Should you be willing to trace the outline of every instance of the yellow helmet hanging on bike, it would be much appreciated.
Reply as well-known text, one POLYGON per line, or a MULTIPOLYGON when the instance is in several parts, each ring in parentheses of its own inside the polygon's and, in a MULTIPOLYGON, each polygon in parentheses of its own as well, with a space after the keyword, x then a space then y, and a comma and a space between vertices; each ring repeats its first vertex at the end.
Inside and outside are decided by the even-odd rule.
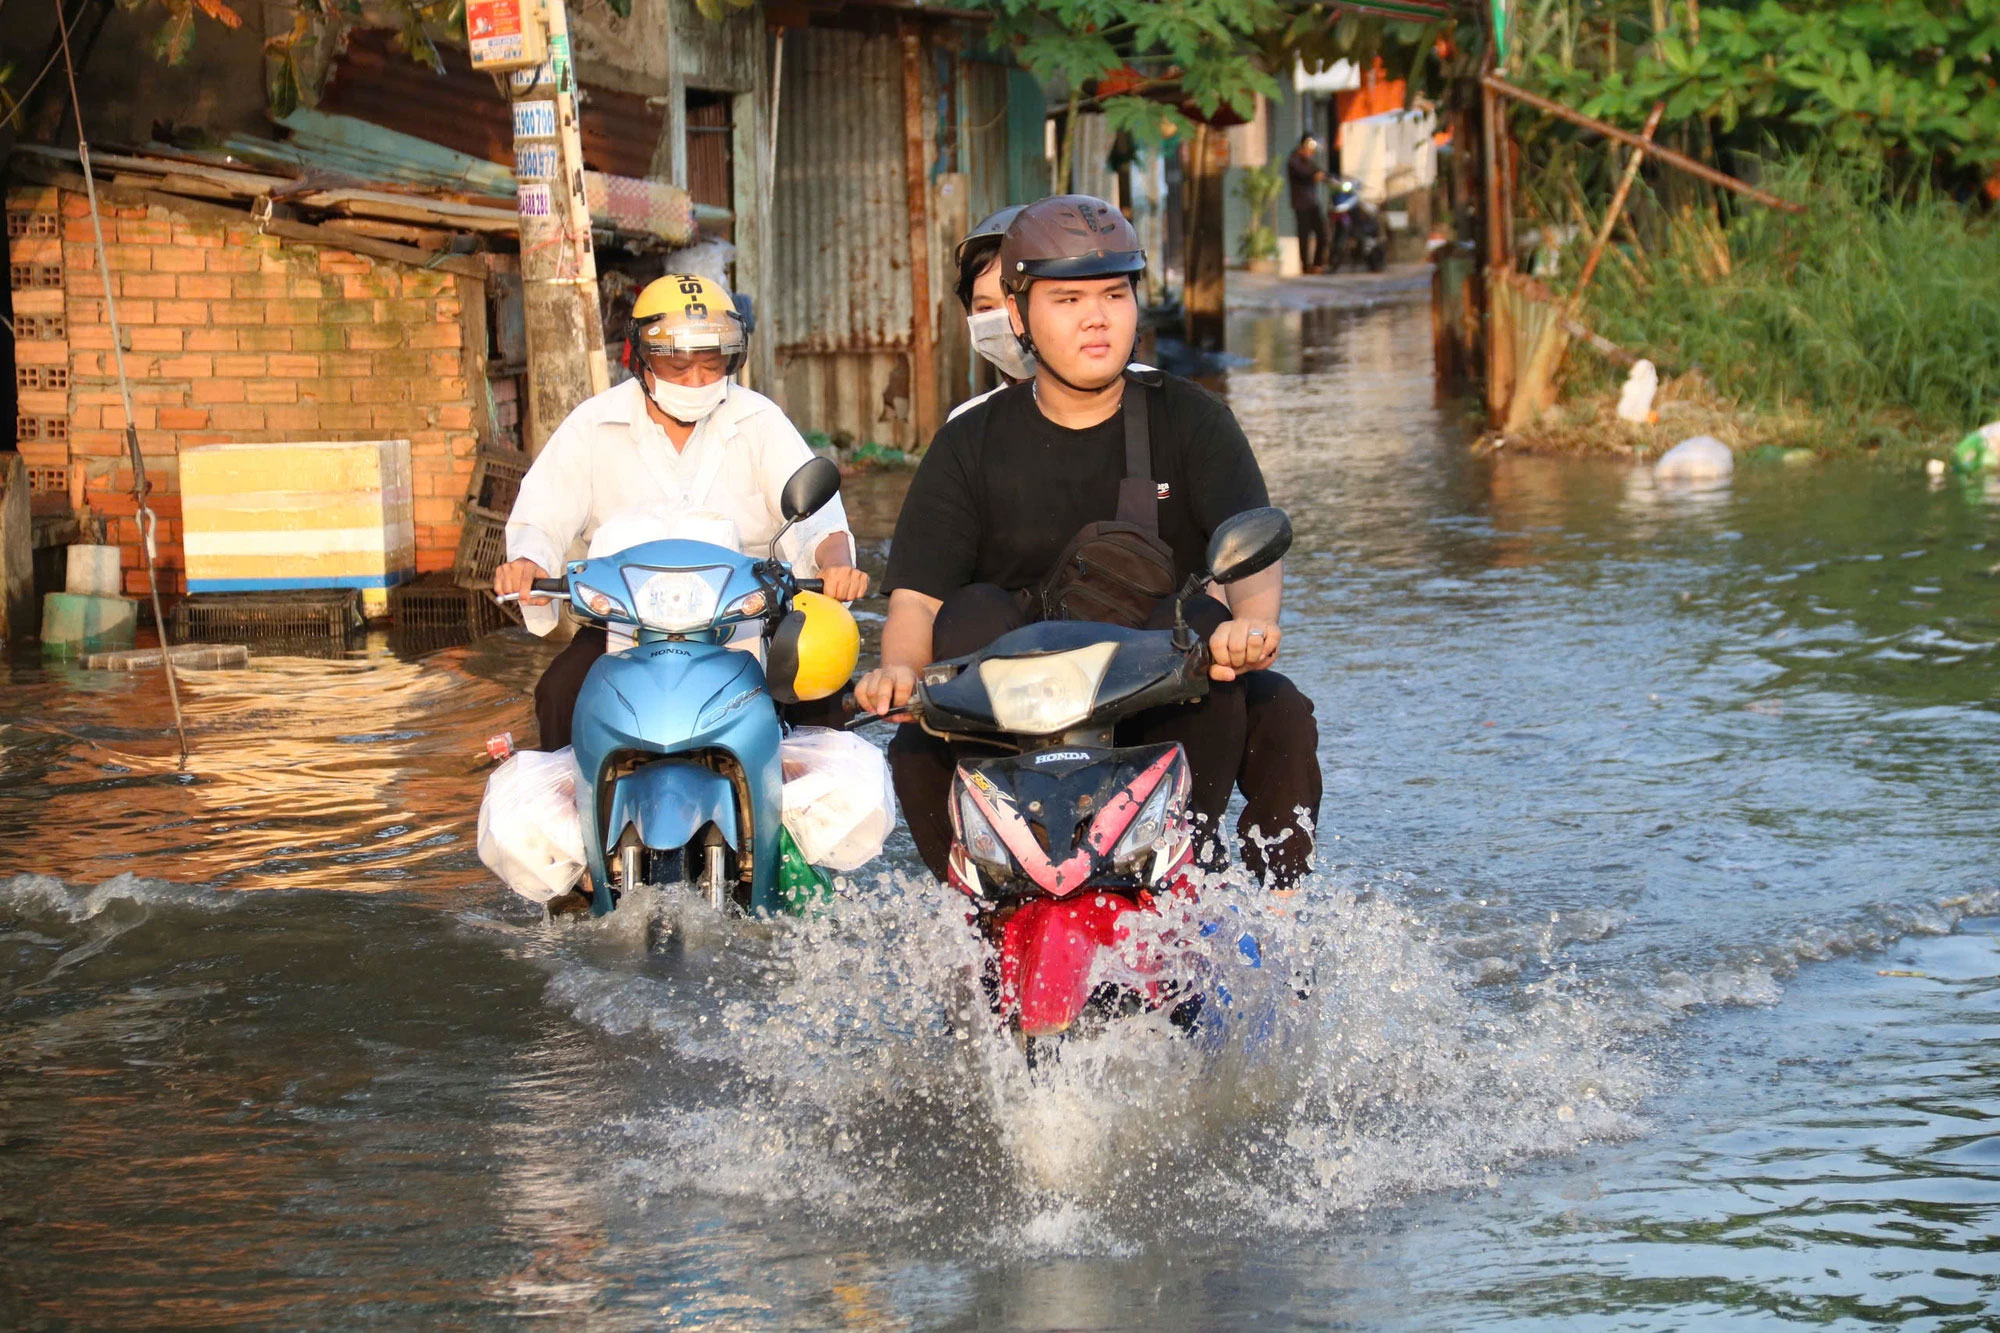
POLYGON ((849 609, 839 601, 819 593, 804 591, 797 594, 768 646, 766 675, 768 692, 776 701, 787 704, 829 697, 848 685, 859 659, 859 629, 849 609))

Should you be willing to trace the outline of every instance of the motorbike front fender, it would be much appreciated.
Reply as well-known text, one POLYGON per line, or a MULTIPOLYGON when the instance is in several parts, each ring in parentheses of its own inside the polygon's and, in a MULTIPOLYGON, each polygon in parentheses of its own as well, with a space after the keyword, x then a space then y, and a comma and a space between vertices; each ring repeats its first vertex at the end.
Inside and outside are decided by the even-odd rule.
POLYGON ((613 787, 603 833, 603 847, 608 859, 630 827, 636 834, 641 846, 649 848, 675 848, 687 844, 701 828, 712 822, 731 849, 741 850, 735 795, 729 780, 711 768, 693 763, 662 759, 645 765, 617 780, 613 787))
MULTIPOLYGON (((578 784, 577 797, 597 915, 612 910, 608 854, 629 822, 612 812, 613 795, 604 791, 604 777, 613 759, 638 753, 662 756, 627 775, 635 778, 662 763, 714 771, 692 757, 701 751, 724 751, 740 765, 748 786, 748 828, 732 806, 729 825, 716 821, 740 857, 747 852, 754 862, 749 909, 761 914, 778 910, 777 866, 781 809, 780 724, 755 657, 714 645, 678 641, 645 642, 621 653, 608 653, 593 665, 577 701, 573 725, 573 747, 584 782, 578 784)), ((685 816, 670 816, 665 807, 645 815, 644 842, 653 849, 681 846, 689 834, 669 838, 656 830, 675 829, 685 816)))
POLYGON ((1068 899, 1036 898, 1023 905, 1004 925, 1000 946, 1002 1007, 1016 1015, 1021 1033, 1032 1037, 1058 1035, 1076 1023, 1091 995, 1091 972, 1101 951, 1116 947, 1126 933, 1121 918, 1138 909, 1132 901, 1114 893, 1085 894, 1068 899))

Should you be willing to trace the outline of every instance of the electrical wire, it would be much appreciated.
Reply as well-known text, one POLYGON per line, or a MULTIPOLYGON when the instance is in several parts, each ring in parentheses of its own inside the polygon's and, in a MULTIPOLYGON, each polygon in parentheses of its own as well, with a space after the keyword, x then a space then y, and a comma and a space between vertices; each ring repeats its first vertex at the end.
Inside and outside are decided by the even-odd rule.
POLYGON ((145 555, 151 602, 161 642, 162 665, 167 682, 180 754, 179 768, 186 769, 189 751, 167 626, 161 609, 157 573, 156 517, 146 501, 151 488, 138 441, 133 400, 124 355, 84 123, 66 25, 60 23, 62 54, 78 125, 78 150, 94 233, 98 271, 103 282, 106 313, 124 411, 126 439, 134 474, 132 492, 145 555))
POLYGON ((69 23, 65 23, 60 1, 57 7, 57 23, 63 39, 62 50, 50 54, 42 69, 24 92, 17 96, 9 95, 12 106, 8 113, 10 117, 25 110, 31 97, 55 66, 59 58, 66 52, 68 31, 82 18, 88 3, 80 3, 75 18, 69 23))

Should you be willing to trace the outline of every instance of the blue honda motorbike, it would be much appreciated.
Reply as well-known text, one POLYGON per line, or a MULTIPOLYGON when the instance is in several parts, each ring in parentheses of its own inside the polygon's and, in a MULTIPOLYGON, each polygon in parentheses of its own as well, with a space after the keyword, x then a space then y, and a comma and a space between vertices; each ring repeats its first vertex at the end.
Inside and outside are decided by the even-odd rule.
POLYGON ((796 578, 776 554, 778 538, 795 523, 824 507, 839 491, 838 467, 818 458, 793 473, 780 496, 784 521, 765 560, 692 539, 653 541, 606 556, 566 564, 564 577, 535 580, 534 592, 565 595, 579 617, 632 628, 636 641, 628 650, 604 655, 590 669, 575 706, 571 741, 580 776, 576 791, 589 869, 593 916, 607 914, 623 891, 639 884, 694 883, 711 903, 766 915, 780 910, 781 723, 756 656, 726 647, 739 624, 762 621, 766 638, 776 632, 799 591, 820 591, 821 580, 796 578))

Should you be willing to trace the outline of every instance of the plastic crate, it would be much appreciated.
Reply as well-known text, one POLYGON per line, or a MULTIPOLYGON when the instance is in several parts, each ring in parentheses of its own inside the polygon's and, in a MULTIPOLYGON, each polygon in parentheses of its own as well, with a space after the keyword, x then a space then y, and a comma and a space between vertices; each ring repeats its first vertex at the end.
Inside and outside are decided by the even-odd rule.
POLYGON ((336 655, 345 650, 346 641, 365 626, 360 589, 318 589, 312 590, 195 594, 181 599, 168 614, 174 643, 239 643, 249 645, 282 645, 285 651, 307 655, 336 655))
POLYGON ((462 588, 491 589, 493 570, 507 560, 505 530, 507 515, 468 504, 463 519, 460 542, 453 566, 453 581, 462 588))
POLYGON ((474 468, 467 495, 468 503, 482 510, 506 514, 512 510, 523 478, 532 462, 524 452, 509 450, 481 449, 476 456, 474 468))
POLYGON ((398 638, 415 640, 444 639, 465 643, 516 621, 484 590, 462 587, 431 575, 416 582, 402 585, 390 593, 391 627, 398 638))

